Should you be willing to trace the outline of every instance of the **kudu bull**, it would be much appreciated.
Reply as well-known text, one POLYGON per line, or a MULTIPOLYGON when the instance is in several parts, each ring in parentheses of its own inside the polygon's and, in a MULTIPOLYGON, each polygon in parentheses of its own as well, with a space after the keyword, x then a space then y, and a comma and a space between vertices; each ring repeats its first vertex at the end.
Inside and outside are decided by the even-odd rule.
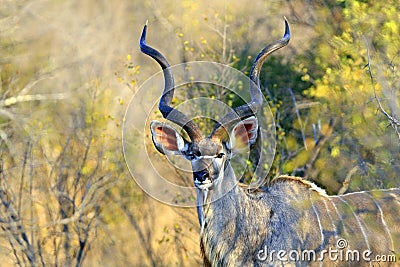
MULTIPOLYGON (((191 140, 186 140, 173 128, 158 121, 152 121, 150 126, 153 142, 158 151, 164 154, 181 155, 191 162, 194 182, 197 192, 197 208, 201 229, 201 238, 200 245, 205 265, 220 266, 271 266, 288 264, 302 266, 315 265, 320 266, 371 265, 376 256, 382 255, 394 265, 399 264, 400 238, 400 189, 394 189, 360 192, 337 196, 329 196, 320 188, 308 181, 298 177, 280 176, 274 179, 264 188, 250 192, 239 185, 229 161, 237 150, 237 144, 252 145, 257 139, 258 121, 254 114, 262 104, 263 98, 259 83, 260 69, 267 56, 286 45, 290 39, 290 28, 285 19, 285 32, 283 38, 268 45, 259 53, 254 62, 250 74, 251 102, 235 108, 222 117, 216 124, 210 135, 204 136, 197 125, 183 113, 171 107, 174 90, 174 82, 169 63, 161 53, 146 44, 147 23, 143 30, 140 41, 141 51, 156 60, 163 70, 165 85, 159 104, 159 109, 163 116, 184 129, 191 140), (230 135, 226 138, 227 128, 232 128, 230 135)), ((381 267, 390 263, 380 262, 381 267)))

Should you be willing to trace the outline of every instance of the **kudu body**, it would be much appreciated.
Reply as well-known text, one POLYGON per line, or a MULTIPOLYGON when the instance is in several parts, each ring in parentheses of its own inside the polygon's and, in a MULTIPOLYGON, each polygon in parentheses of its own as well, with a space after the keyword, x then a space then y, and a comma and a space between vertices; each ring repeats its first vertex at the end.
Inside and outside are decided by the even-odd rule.
POLYGON ((171 106, 174 90, 174 80, 167 61, 163 55, 146 44, 147 24, 143 30, 140 42, 141 51, 154 58, 160 65, 164 71, 165 86, 159 105, 159 109, 165 118, 182 127, 187 133, 191 140, 186 140, 173 128, 161 122, 153 121, 150 126, 155 147, 163 154, 181 155, 191 161, 194 181, 197 192, 198 215, 201 227, 201 248, 205 265, 220 266, 279 266, 287 264, 304 266, 313 265, 322 266, 371 265, 376 255, 391 255, 397 258, 397 265, 400 249, 400 189, 392 189, 353 193, 340 196, 327 196, 324 191, 312 183, 301 178, 286 176, 277 177, 264 188, 250 192, 237 184, 237 180, 229 161, 241 146, 250 146, 257 140, 258 124, 255 114, 262 103, 262 96, 259 84, 259 75, 262 64, 269 54, 287 44, 290 38, 289 24, 285 20, 285 33, 283 38, 265 47, 255 59, 250 75, 251 82, 250 89, 252 101, 236 108, 221 118, 209 136, 204 136, 196 124, 185 115, 171 106), (225 139, 228 127, 233 128, 229 137, 225 139))

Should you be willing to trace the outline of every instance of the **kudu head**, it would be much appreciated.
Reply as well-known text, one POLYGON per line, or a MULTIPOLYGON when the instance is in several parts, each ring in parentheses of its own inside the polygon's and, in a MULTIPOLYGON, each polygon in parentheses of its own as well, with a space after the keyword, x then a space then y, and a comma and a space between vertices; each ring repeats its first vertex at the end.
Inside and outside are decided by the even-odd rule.
POLYGON ((150 125, 153 142, 158 151, 166 155, 170 154, 181 155, 191 162, 194 182, 195 185, 198 189, 207 191, 213 189, 216 183, 220 183, 224 177, 224 170, 231 157, 238 151, 254 144, 257 138, 258 128, 258 122, 255 116, 258 109, 262 106, 263 98, 259 83, 260 70, 263 63, 267 56, 276 50, 286 45, 290 39, 290 32, 288 23, 285 18, 285 31, 284 36, 280 40, 268 45, 259 53, 254 62, 250 74, 250 86, 251 102, 235 108, 226 114, 216 123, 212 132, 207 136, 203 135, 199 128, 193 121, 180 111, 171 107, 171 103, 174 93, 174 79, 168 62, 164 56, 158 51, 146 44, 147 22, 144 27, 140 40, 140 45, 141 51, 156 60, 163 70, 165 85, 159 104, 159 109, 164 118, 176 124, 185 130, 191 140, 186 140, 180 133, 173 128, 165 124, 158 121, 152 121, 150 125), (232 128, 230 135, 227 135, 227 130, 232 128))

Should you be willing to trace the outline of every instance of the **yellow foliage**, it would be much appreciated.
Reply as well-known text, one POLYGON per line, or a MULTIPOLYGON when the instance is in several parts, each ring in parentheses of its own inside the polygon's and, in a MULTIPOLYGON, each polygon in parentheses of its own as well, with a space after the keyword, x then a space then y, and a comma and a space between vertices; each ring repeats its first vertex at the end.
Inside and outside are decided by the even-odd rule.
POLYGON ((296 151, 298 148, 298 144, 296 138, 292 135, 288 135, 285 140, 286 140, 287 149, 291 151, 296 151))
POLYGON ((338 157, 339 155, 340 157, 340 148, 337 146, 336 146, 332 148, 331 152, 331 156, 334 158, 338 157))
POLYGON ((309 137, 305 139, 305 146, 307 150, 308 151, 312 150, 315 146, 315 142, 314 138, 309 137))

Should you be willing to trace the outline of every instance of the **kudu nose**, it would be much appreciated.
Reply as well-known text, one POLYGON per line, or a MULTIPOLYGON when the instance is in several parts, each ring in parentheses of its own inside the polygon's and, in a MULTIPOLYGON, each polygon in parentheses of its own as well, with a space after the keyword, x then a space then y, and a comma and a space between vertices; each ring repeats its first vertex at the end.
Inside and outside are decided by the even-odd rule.
POLYGON ((205 171, 201 171, 197 172, 194 172, 194 180, 198 180, 197 181, 202 183, 206 180, 209 179, 209 173, 205 171))

